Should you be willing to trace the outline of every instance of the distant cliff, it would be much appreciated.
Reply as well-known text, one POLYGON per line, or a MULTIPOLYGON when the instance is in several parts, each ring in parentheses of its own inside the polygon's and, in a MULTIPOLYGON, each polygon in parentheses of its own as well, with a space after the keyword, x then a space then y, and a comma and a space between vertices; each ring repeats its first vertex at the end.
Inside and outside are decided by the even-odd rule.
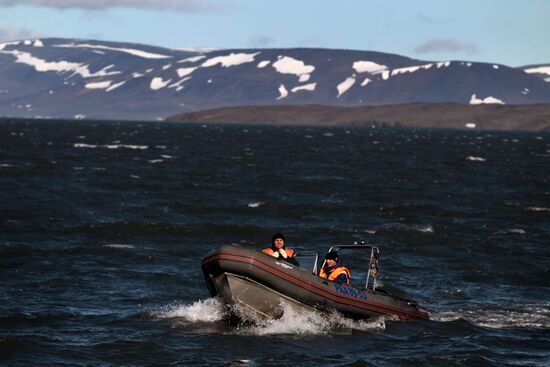
POLYGON ((378 106, 344 107, 314 105, 292 106, 252 106, 221 108, 177 115, 168 118, 169 121, 184 121, 253 124, 308 125, 326 125, 381 126, 435 128, 507 130, 550 131, 550 104, 522 105, 476 105, 472 106, 455 104, 432 104, 416 103, 409 104, 378 106))

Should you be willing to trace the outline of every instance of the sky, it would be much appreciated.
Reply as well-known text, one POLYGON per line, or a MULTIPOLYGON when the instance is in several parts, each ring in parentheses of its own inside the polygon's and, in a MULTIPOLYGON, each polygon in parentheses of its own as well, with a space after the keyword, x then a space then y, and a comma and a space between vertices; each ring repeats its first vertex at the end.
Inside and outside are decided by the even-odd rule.
POLYGON ((512 66, 550 64, 550 0, 338 0, 73 0, 0 0, 0 41, 50 37, 80 38, 138 43, 170 48, 204 47, 209 48, 273 48, 314 47, 378 51, 398 54, 416 59, 434 61, 461 60, 496 63, 512 66))

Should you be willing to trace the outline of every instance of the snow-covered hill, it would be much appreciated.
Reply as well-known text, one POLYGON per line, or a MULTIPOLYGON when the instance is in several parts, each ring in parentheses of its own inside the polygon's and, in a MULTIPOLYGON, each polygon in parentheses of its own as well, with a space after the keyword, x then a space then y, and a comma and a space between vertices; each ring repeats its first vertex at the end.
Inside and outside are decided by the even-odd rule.
POLYGON ((294 49, 233 49, 229 50, 197 49, 168 49, 144 45, 90 40, 49 38, 0 43, 0 116, 117 119, 161 119, 174 114, 227 106, 252 105, 315 104, 346 106, 376 105, 418 102, 436 103, 451 102, 462 104, 528 104, 550 102, 550 68, 546 65, 513 68, 504 65, 458 61, 421 61, 397 55, 367 51, 298 48, 294 49))

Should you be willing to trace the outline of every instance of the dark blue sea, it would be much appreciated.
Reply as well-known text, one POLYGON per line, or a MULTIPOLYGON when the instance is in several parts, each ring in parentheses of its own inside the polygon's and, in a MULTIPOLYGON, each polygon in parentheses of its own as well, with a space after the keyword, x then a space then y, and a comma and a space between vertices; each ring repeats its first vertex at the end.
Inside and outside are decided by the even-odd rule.
MULTIPOLYGON (((550 134, 518 132, 180 124, 161 122, 99 122, 0 120, 0 366, 550 366, 550 134), (356 321, 333 315, 288 313, 277 321, 242 324, 227 321, 220 301, 209 296, 199 264, 205 253, 225 243, 243 243, 264 249, 275 232, 284 232, 289 246, 299 251, 310 250, 323 254, 330 246, 363 240, 380 247, 381 284, 397 288, 430 312, 431 321, 403 321, 391 317, 356 321)), ((366 261, 360 256, 342 258, 352 272, 366 261)))

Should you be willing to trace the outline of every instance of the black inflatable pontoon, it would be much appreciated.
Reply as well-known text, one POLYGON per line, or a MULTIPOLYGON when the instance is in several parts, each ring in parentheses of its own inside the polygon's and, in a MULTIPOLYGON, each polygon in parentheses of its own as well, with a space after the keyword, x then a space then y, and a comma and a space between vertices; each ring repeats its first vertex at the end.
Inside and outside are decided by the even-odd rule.
POLYGON ((381 289, 376 289, 375 280, 369 286, 369 276, 372 281, 377 274, 378 248, 364 245, 352 246, 338 246, 333 249, 352 248, 364 248, 370 250, 371 255, 367 280, 364 288, 337 283, 320 278, 317 274, 317 253, 309 253, 314 254, 313 269, 309 269, 272 257, 258 250, 236 245, 226 245, 207 253, 202 262, 202 268, 208 288, 212 296, 220 296, 226 304, 232 305, 237 304, 243 310, 258 316, 277 318, 282 315, 284 303, 295 309, 314 309, 324 311, 336 310, 345 316, 356 319, 363 319, 383 315, 394 315, 403 319, 430 319, 427 311, 417 306, 416 302, 392 295, 381 289))

